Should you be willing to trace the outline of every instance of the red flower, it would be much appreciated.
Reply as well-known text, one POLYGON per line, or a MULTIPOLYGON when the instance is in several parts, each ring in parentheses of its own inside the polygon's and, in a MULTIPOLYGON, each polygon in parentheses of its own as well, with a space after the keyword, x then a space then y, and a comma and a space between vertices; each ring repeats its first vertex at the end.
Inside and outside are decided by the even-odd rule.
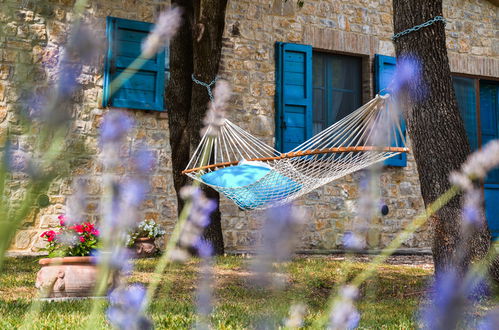
POLYGON ((81 232, 82 234, 85 230, 83 225, 76 225, 69 228, 72 229, 76 231, 76 232, 81 234, 81 232))
POLYGON ((46 231, 42 233, 40 237, 46 237, 46 238, 48 242, 52 242, 55 239, 56 233, 52 230, 48 231, 46 231))
POLYGON ((64 226, 67 219, 65 215, 62 214, 58 216, 58 218, 60 221, 59 220, 60 226, 64 226))
POLYGON ((86 232, 92 235, 98 236, 99 235, 99 231, 95 228, 94 224, 87 222, 83 224, 85 231, 86 232))
POLYGON ((85 241, 85 237, 81 236, 79 238, 80 242, 84 243, 85 241))
POLYGON ((89 233, 91 233, 94 229, 94 225, 92 223, 86 222, 82 225, 84 226, 84 230, 89 233))

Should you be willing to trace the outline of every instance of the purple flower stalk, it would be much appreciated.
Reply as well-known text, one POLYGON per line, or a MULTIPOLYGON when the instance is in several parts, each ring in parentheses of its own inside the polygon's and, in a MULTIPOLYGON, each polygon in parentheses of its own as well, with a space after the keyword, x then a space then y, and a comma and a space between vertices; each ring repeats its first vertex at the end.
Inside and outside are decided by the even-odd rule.
POLYGON ((422 80, 422 67, 419 59, 412 55, 407 55, 397 58, 397 63, 394 77, 389 86, 388 85, 388 90, 395 95, 401 94, 407 90, 411 92, 411 96, 417 100, 421 100, 428 92, 422 80))
POLYGON ((142 51, 146 57, 151 57, 161 50, 176 33, 182 22, 182 11, 180 7, 175 7, 161 13, 152 31, 148 36, 142 46, 142 51))
POLYGON ((364 238, 358 234, 349 231, 344 233, 342 241, 343 247, 348 250, 358 251, 362 250, 366 247, 366 243, 364 238))
POLYGON ((109 321, 112 325, 118 329, 153 329, 153 323, 147 318, 145 316, 142 309, 143 303, 146 295, 146 291, 142 285, 135 284, 125 288, 121 287, 114 290, 110 293, 109 298, 110 305, 106 314, 109 321))
POLYGON ((353 329, 357 328, 360 320, 360 314, 354 305, 354 301, 358 298, 359 293, 357 288, 352 285, 341 287, 339 300, 335 303, 330 313, 329 322, 327 329, 332 330, 336 330, 353 329))
POLYGON ((107 264, 112 270, 120 273, 126 275, 131 273, 133 269, 133 265, 131 261, 132 255, 131 251, 127 248, 116 246, 110 252, 106 252, 99 249, 95 251, 96 263, 99 264, 107 264))
POLYGON ((473 189, 473 180, 484 179, 488 172, 499 166, 499 140, 492 140, 479 150, 471 154, 461 168, 461 172, 452 172, 449 178, 450 182, 464 190, 468 190, 473 189))
POLYGON ((478 330, 496 330, 498 329, 499 321, 499 307, 496 307, 485 316, 479 323, 477 327, 478 330))
POLYGON ((298 242, 298 238, 302 227, 306 218, 306 213, 301 209, 288 204, 283 206, 273 207, 267 210, 265 222, 261 230, 262 240, 262 244, 259 250, 258 255, 252 263, 252 268, 256 275, 256 284, 260 286, 266 286, 271 284, 277 287, 281 287, 284 283, 285 278, 282 276, 271 276, 274 261, 279 262, 288 261, 291 257, 298 242))
POLYGON ((466 303, 466 299, 464 295, 459 277, 455 271, 451 270, 438 276, 430 289, 429 300, 426 306, 423 307, 421 313, 422 329, 454 329, 462 314, 466 303))
POLYGON ((211 214, 217 207, 217 203, 213 200, 206 198, 203 192, 199 188, 191 186, 184 186, 180 193, 182 198, 187 201, 191 201, 191 205, 190 212, 183 227, 177 244, 177 248, 172 251, 171 258, 178 261, 183 261, 189 257, 190 252, 194 251, 201 256, 211 254, 211 245, 209 248, 202 239, 202 236, 205 229, 209 224, 211 220, 211 214))
POLYGON ((105 145, 109 143, 113 143, 122 142, 125 137, 129 134, 134 126, 133 120, 127 115, 123 112, 115 110, 108 112, 105 116, 101 126, 100 139, 101 137, 101 145, 105 145))
POLYGON ((213 94, 215 95, 210 105, 203 122, 205 126, 201 132, 201 135, 203 135, 207 132, 212 136, 216 137, 225 122, 225 112, 230 100, 232 93, 231 87, 227 81, 223 80, 218 80, 215 86, 213 94))

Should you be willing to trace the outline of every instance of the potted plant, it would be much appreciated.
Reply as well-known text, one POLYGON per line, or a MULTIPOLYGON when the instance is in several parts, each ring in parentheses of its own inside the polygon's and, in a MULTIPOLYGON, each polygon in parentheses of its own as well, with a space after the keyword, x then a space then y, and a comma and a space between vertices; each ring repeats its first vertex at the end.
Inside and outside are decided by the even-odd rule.
POLYGON ((144 220, 138 224, 133 231, 128 234, 126 241, 126 245, 133 250, 135 255, 138 257, 149 257, 154 255, 158 250, 155 244, 156 238, 162 237, 166 232, 153 220, 144 220))
POLYGON ((92 294, 97 280, 98 272, 95 258, 90 255, 96 248, 98 243, 99 231, 92 223, 86 222, 67 225, 67 221, 64 215, 60 215, 58 229, 42 232, 41 237, 48 243, 45 249, 49 252, 48 258, 44 258, 39 261, 41 268, 37 275, 35 286, 47 297, 53 298, 68 297, 87 297, 92 294))

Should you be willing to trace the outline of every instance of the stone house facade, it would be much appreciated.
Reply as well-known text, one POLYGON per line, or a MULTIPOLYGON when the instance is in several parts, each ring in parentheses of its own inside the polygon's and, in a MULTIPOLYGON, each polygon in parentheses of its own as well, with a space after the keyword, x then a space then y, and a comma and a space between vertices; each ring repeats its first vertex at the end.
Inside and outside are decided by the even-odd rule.
MULTIPOLYGON (((270 145, 275 145, 276 115, 275 109, 276 79, 275 43, 280 42, 311 45, 315 59, 324 58, 328 61, 352 62, 360 74, 356 88, 357 102, 365 103, 374 96, 377 88, 375 75, 376 55, 394 56, 391 0, 306 0, 301 8, 294 1, 274 0, 228 0, 220 74, 232 84, 234 92, 232 107, 228 113, 230 120, 270 145)), ((15 149, 29 153, 35 139, 16 134, 17 117, 14 110, 24 101, 21 93, 23 81, 31 78, 33 91, 42 92, 53 83, 59 58, 66 40, 74 0, 23 1, 3 0, 1 6, 9 10, 0 12, 0 24, 6 33, 0 34, 0 134, 4 140, 8 130, 12 135, 15 149)), ((496 82, 499 78, 499 54, 498 7, 491 2, 483 0, 444 0, 444 15, 448 22, 446 26, 447 43, 452 72, 463 78, 496 82)), ((325 186, 296 201, 308 211, 308 221, 302 234, 300 250, 325 253, 340 250, 343 233, 353 228, 356 211, 360 173, 355 173, 325 186)), ((171 156, 167 117, 169 111, 127 110, 137 120, 137 126, 129 141, 130 147, 144 140, 156 155, 158 164, 151 178, 151 191, 143 207, 146 218, 154 219, 171 231, 176 219, 176 201, 171 175, 171 156)), ((415 162, 409 153, 405 166, 385 166, 379 179, 380 201, 388 206, 389 214, 376 216, 365 233, 369 249, 383 249, 423 208, 415 162)), ((97 220, 101 187, 101 169, 95 157, 84 157, 79 159, 71 177, 58 179, 51 186, 48 193, 49 203, 31 213, 14 239, 11 249, 12 253, 37 253, 44 244, 39 237, 41 232, 57 223, 57 216, 65 211, 67 199, 74 191, 72 183, 76 177, 83 176, 89 179, 87 211, 90 219, 97 220)), ((92 63, 83 67, 79 80, 82 86, 74 111, 75 125, 71 138, 77 140, 94 156, 98 150, 98 128, 103 115, 114 109, 102 107, 105 52, 103 48, 92 63)), ((230 252, 251 251, 259 239, 262 220, 262 212, 244 212, 226 200, 221 199, 222 225, 226 249, 230 252)), ((116 0, 97 1, 89 0, 85 9, 85 20, 104 40, 106 33, 106 17, 110 16, 144 22, 154 22, 158 1, 116 0)), ((422 228, 403 244, 406 249, 424 249, 430 246, 429 230, 422 228)), ((21 198, 26 174, 15 173, 19 183, 8 187, 11 199, 21 198)), ((78 154, 77 148, 69 151, 78 154)), ((319 60, 313 64, 319 68, 319 60)))

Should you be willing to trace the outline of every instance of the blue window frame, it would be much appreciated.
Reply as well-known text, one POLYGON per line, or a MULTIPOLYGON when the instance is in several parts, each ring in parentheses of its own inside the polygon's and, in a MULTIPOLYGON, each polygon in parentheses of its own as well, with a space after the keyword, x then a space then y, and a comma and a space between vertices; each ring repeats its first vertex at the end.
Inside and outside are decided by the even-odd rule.
POLYGON ((140 69, 132 70, 128 68, 135 59, 140 56, 142 43, 152 29, 154 24, 112 17, 107 17, 107 25, 106 29, 107 39, 107 51, 104 71, 103 94, 103 107, 117 107, 135 109, 164 111, 165 72, 167 65, 165 63, 166 51, 162 51, 146 61, 140 69), (111 91, 111 82, 122 73, 125 80, 123 85, 115 91, 111 91))

